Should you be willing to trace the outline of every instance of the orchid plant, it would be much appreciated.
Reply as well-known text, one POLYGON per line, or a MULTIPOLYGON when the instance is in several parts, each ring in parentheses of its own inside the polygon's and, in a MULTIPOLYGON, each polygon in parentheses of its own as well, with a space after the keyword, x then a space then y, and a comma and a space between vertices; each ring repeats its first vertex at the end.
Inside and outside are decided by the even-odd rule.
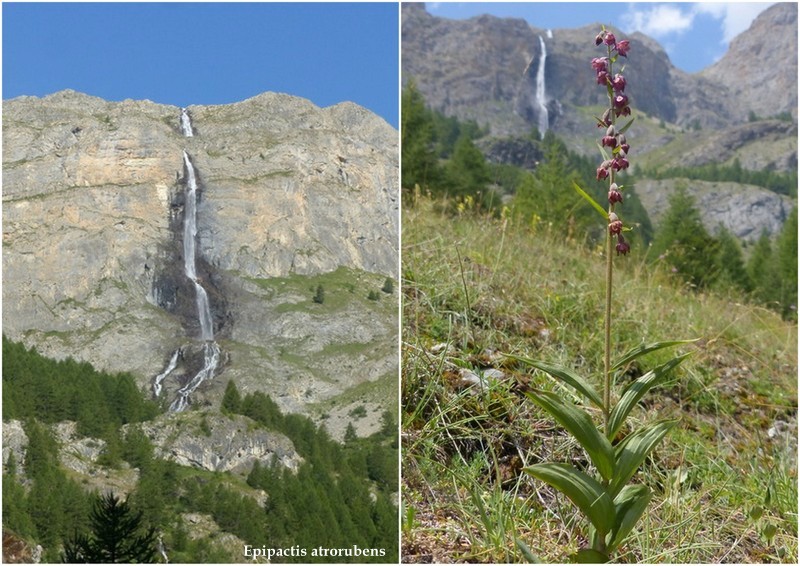
POLYGON ((628 231, 616 209, 623 201, 624 186, 617 182, 618 175, 629 167, 630 146, 625 134, 633 122, 633 117, 620 127, 617 120, 632 114, 626 92, 627 80, 621 71, 614 72, 619 58, 628 56, 631 44, 626 40, 618 41, 613 33, 604 28, 595 38, 595 44, 606 48, 605 56, 594 58, 591 63, 598 84, 606 89, 610 107, 596 121, 604 133, 598 145, 603 161, 597 169, 597 180, 608 182, 608 208, 604 208, 575 183, 575 190, 594 207, 607 223, 605 256, 606 268, 604 363, 602 396, 587 380, 568 369, 512 355, 517 360, 547 374, 596 407, 602 415, 602 425, 596 424, 589 411, 565 397, 546 390, 532 389, 525 394, 560 424, 584 449, 595 470, 594 475, 567 463, 543 462, 527 467, 524 471, 566 495, 586 517, 590 524, 588 533, 589 546, 578 551, 572 558, 578 562, 608 562, 645 512, 653 493, 646 485, 631 482, 639 467, 676 424, 678 420, 657 420, 633 430, 627 424, 632 410, 649 390, 664 383, 672 372, 689 354, 678 356, 637 378, 624 388, 615 403, 612 396, 615 380, 627 370, 631 362, 644 355, 664 348, 690 343, 694 340, 668 341, 637 345, 614 361, 611 356, 613 254, 625 256, 631 249, 623 234, 628 231))

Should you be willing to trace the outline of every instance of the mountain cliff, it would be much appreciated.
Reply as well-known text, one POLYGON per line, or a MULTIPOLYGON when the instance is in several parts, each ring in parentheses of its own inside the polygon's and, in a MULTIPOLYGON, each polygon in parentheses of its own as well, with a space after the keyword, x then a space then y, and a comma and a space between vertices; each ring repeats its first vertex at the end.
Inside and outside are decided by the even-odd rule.
MULTIPOLYGON (((451 117, 475 121, 490 133, 478 142, 493 162, 505 162, 533 169, 538 158, 516 142, 544 123, 576 152, 596 156, 595 120, 607 103, 605 91, 597 88, 588 62, 599 54, 593 40, 601 23, 576 29, 541 29, 522 20, 485 15, 465 20, 452 20, 432 16, 420 2, 402 4, 402 65, 404 82, 413 81, 429 107, 451 117)), ((615 32, 632 43, 625 65, 635 122, 628 132, 634 150, 633 173, 713 164, 759 171, 796 172, 797 166, 797 4, 780 2, 761 12, 749 29, 734 38, 727 53, 717 63, 699 73, 689 74, 675 67, 658 42, 640 33, 615 32)), ((706 222, 715 226, 720 222, 744 239, 761 233, 763 210, 772 230, 781 226, 793 204, 790 200, 751 186, 718 186, 712 192, 723 198, 735 198, 736 206, 723 206, 725 213, 707 215, 706 222)), ((648 211, 655 219, 663 212, 666 200, 641 198, 651 207, 648 211)))
MULTIPOLYGON (((570 107, 604 104, 604 94, 587 78, 588 61, 598 54, 592 40, 601 24, 575 29, 540 29, 520 19, 495 17, 486 15, 465 20, 451 20, 431 16, 422 3, 404 3, 402 10, 402 60, 404 80, 414 79, 430 106, 449 115, 490 125, 493 134, 524 133, 536 124, 540 110, 534 100, 535 78, 543 53, 539 37, 544 42, 546 95, 551 127, 557 131, 568 127, 569 120, 559 122, 559 117, 571 113, 570 107)), ((797 4, 779 3, 764 11, 747 31, 734 39, 727 54, 713 66, 700 73, 688 74, 674 67, 662 47, 654 40, 640 33, 620 33, 631 40, 631 56, 626 62, 627 74, 636 78, 636 89, 631 96, 636 109, 669 123, 718 128, 746 122, 751 111, 760 116, 771 116, 786 112, 797 118, 797 4)))
MULTIPOLYGON (((262 390, 271 394, 284 410, 310 412, 315 403, 331 403, 354 385, 393 381, 396 375, 396 311, 394 297, 366 301, 369 290, 378 290, 386 278, 396 278, 398 254, 397 132, 382 119, 350 102, 320 110, 307 100, 269 92, 236 104, 188 107, 195 130, 193 138, 181 134, 179 108, 142 101, 109 102, 69 90, 41 98, 23 97, 3 102, 3 269, 4 333, 56 358, 71 356, 110 371, 133 371, 144 388, 166 366, 173 352, 179 352, 178 382, 193 374, 199 330, 192 286, 182 272, 182 226, 187 178, 184 149, 198 176, 197 229, 197 277, 209 293, 215 336, 222 343, 222 371, 196 394, 197 404, 217 400, 229 379, 235 379, 243 391, 262 390), (323 305, 312 302, 313 289, 322 284, 329 296, 323 305)), ((384 391, 364 398, 376 406, 385 405, 384 391)))

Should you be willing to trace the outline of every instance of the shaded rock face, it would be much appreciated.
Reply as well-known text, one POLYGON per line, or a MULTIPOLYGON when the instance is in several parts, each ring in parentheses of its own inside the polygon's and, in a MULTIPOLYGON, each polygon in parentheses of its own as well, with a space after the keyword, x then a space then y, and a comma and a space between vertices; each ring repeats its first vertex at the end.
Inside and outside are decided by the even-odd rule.
POLYGON ((636 192, 656 226, 669 206, 669 198, 681 182, 689 186, 694 197, 705 228, 714 235, 721 224, 741 240, 752 242, 758 239, 764 229, 769 234, 777 234, 794 206, 792 199, 758 187, 733 183, 679 180, 643 180, 636 182, 636 192))
MULTIPOLYGON (((397 276, 398 242, 398 133, 381 118, 349 102, 323 109, 296 97, 269 92, 233 105, 188 107, 195 131, 193 138, 182 136, 179 108, 142 101, 111 102, 67 90, 42 98, 23 97, 3 102, 3 328, 6 335, 57 359, 70 356, 109 371, 132 371, 145 387, 163 369, 176 349, 200 334, 193 286, 183 272, 182 226, 186 177, 182 151, 189 153, 198 177, 197 227, 197 273, 209 295, 215 333, 235 354, 223 359, 224 371, 243 381, 243 391, 266 390, 275 395, 285 394, 295 379, 307 379, 303 363, 278 361, 271 345, 284 342, 272 320, 282 306, 280 301, 269 302, 250 280, 324 274, 343 266, 377 280, 397 276)), ((382 317, 375 329, 366 331, 377 353, 365 370, 342 379, 326 394, 335 395, 396 365, 396 319, 382 317)), ((164 383, 169 396, 197 365, 195 349, 187 348, 177 373, 178 382, 164 383)), ((363 308, 347 318, 349 334, 374 322, 375 313, 363 308)), ((206 403, 222 394, 218 379, 197 395, 206 403)), ((353 344, 341 322, 339 333, 325 342, 333 351, 340 342, 353 344)), ((301 403, 283 403, 282 409, 301 410, 301 403)), ((324 332, 331 322, 311 328, 324 332)), ((303 345, 293 350, 302 359, 303 345)))
MULTIPOLYGON (((520 19, 481 16, 467 20, 450 20, 432 16, 425 11, 424 4, 404 3, 402 9, 402 63, 404 80, 413 79, 430 106, 447 114, 489 125, 494 136, 525 133, 536 124, 536 109, 528 102, 533 97, 531 80, 540 50, 538 36, 543 37, 547 45, 545 79, 547 99, 559 109, 550 125, 556 132, 567 124, 558 121, 558 113, 569 113, 571 106, 606 105, 605 93, 593 83, 589 60, 604 54, 591 41, 601 24, 581 28, 552 30, 552 36, 520 19)), ((779 3, 764 11, 748 30, 733 40, 729 51, 718 63, 698 74, 688 74, 674 67, 663 49, 652 39, 640 33, 620 33, 631 41, 631 56, 625 61, 626 73, 636 77, 636 89, 629 94, 634 108, 671 123, 717 128, 745 122, 751 110, 763 118, 790 111, 796 118, 797 81, 797 4, 779 3)))
POLYGON ((797 3, 784 2, 775 4, 763 12, 753 23, 749 29, 732 40, 728 51, 724 57, 701 73, 703 77, 722 85, 735 103, 729 109, 737 113, 740 120, 752 112, 759 116, 768 117, 787 111, 797 118, 797 80, 798 68, 797 3))
POLYGON ((136 425, 153 443, 158 457, 170 460, 180 465, 213 471, 229 471, 248 474, 256 461, 268 466, 274 460, 290 470, 296 470, 303 460, 295 451, 292 442, 283 434, 254 428, 254 423, 249 418, 238 416, 230 418, 216 414, 207 413, 202 415, 193 414, 191 420, 181 419, 173 415, 163 415, 156 420, 136 425))

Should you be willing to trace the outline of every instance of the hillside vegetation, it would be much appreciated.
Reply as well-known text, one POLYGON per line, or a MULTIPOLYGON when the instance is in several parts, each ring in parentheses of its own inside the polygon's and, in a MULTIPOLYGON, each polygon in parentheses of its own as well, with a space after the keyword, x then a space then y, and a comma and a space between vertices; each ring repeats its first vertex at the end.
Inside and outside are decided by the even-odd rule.
MULTIPOLYGON (((401 519, 406 562, 484 562, 527 561, 560 562, 587 543, 576 509, 562 496, 521 472, 523 467, 543 460, 570 461, 579 466, 584 455, 569 437, 522 394, 528 387, 553 388, 546 376, 508 361, 507 353, 569 367, 598 381, 602 368, 602 315, 604 268, 602 254, 560 221, 529 223, 507 214, 486 214, 462 199, 461 206, 414 191, 407 193, 403 222, 403 506, 401 519)), ((615 355, 640 343, 676 339, 699 339, 681 350, 692 353, 670 382, 637 409, 640 420, 679 417, 680 425, 642 467, 635 479, 655 491, 654 503, 620 552, 620 561, 660 563, 797 562, 797 327, 771 310, 746 302, 740 291, 688 286, 680 275, 633 254, 616 262, 614 304, 615 355)), ((651 354, 630 371, 630 380, 677 353, 668 351, 651 354)))

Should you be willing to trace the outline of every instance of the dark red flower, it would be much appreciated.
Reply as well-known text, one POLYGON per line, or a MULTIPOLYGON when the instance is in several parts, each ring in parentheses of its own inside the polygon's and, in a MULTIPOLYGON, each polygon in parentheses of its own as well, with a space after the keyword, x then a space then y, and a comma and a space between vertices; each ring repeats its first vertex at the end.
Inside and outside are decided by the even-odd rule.
POLYGON ((608 67, 608 61, 609 61, 607 57, 602 57, 600 58, 593 58, 591 63, 592 67, 595 71, 606 71, 607 73, 608 67))
POLYGON ((627 159, 623 156, 617 155, 619 156, 615 157, 611 163, 611 168, 617 171, 623 170, 629 168, 629 163, 627 159))
POLYGON ((611 85, 614 90, 619 93, 625 89, 626 84, 626 80, 623 75, 617 73, 611 81, 611 85))
POLYGON ((609 189, 608 198, 610 204, 623 203, 623 198, 622 193, 620 192, 616 183, 612 183, 609 189))
POLYGON ((613 100, 614 106, 616 108, 621 109, 628 104, 628 97, 624 94, 619 93, 615 96, 613 100))
POLYGON ((623 235, 620 233, 618 236, 618 242, 616 246, 617 255, 626 255, 630 250, 630 246, 624 239, 623 235))
POLYGON ((604 40, 602 41, 607 45, 612 46, 616 44, 616 39, 613 33, 608 32, 605 36, 604 40))
POLYGON ((605 32, 601 32, 596 36, 595 41, 595 45, 598 46, 603 42, 603 37, 605 32))
POLYGON ((618 54, 627 58, 627 54, 630 49, 630 42, 627 40, 623 40, 616 43, 616 49, 618 54))
POLYGON ((602 146, 605 146, 613 148, 616 147, 617 143, 617 139, 613 136, 604 136, 601 141, 602 146))
POLYGON ((601 180, 608 178, 609 174, 609 172, 608 168, 601 165, 601 166, 597 168, 597 170, 596 177, 598 181, 601 180))
POLYGON ((631 110, 629 106, 626 106, 620 109, 616 109, 615 112, 614 110, 616 117, 624 116, 628 116, 631 114, 631 110))
MULTIPOLYGON (((621 234, 622 229, 623 225, 622 221, 617 219, 610 222, 608 226, 610 234, 617 235, 621 234)), ((611 218, 611 215, 608 216, 611 218)), ((616 218, 616 215, 613 216, 616 218)))

